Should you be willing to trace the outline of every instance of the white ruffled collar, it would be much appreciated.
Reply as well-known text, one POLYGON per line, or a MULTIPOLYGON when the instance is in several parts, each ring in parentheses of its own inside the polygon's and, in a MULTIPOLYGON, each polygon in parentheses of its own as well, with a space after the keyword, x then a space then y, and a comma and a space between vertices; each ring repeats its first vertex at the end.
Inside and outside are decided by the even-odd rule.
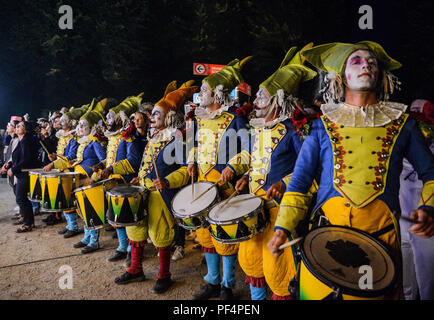
POLYGON ((90 139, 92 135, 93 134, 89 134, 89 135, 81 137, 78 139, 78 143, 80 144, 87 143, 90 139))
POLYGON ((321 105, 321 109, 324 116, 325 116, 330 120, 341 125, 352 127, 379 127, 387 124, 394 120, 398 119, 407 108, 407 106, 401 103, 385 101, 381 101, 373 105, 368 105, 365 107, 361 107, 348 104, 342 102, 337 104, 335 103, 328 103, 321 105))
POLYGON ((271 128, 275 126, 277 124, 288 119, 288 116, 281 116, 273 120, 266 122, 265 123, 265 118, 254 118, 249 121, 249 123, 252 127, 257 128, 271 128))
POLYGON ((59 140, 61 138, 72 134, 75 133, 76 130, 75 129, 73 130, 66 131, 62 129, 58 131, 57 131, 55 135, 59 140))
POLYGON ((213 119, 218 117, 224 112, 229 110, 230 106, 225 105, 223 106, 222 106, 218 109, 212 112, 210 112, 206 109, 208 108, 201 107, 197 107, 195 110, 195 115, 200 119, 213 119))
POLYGON ((175 133, 177 129, 175 128, 166 128, 164 129, 159 131, 153 135, 152 136, 149 141, 151 143, 157 143, 166 141, 171 140, 172 137, 175 133))

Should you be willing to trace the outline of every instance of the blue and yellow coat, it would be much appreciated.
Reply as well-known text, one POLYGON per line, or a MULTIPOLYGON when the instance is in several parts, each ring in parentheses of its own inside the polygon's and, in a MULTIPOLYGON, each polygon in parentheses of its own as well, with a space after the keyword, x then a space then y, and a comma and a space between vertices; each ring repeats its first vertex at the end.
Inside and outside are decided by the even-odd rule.
MULTIPOLYGON (((189 152, 187 159, 189 163, 196 163, 198 170, 198 181, 206 181, 214 183, 218 181, 223 170, 228 166, 236 172, 246 172, 248 168, 248 163, 242 163, 241 156, 232 164, 227 164, 231 159, 243 151, 249 151, 250 139, 250 134, 247 127, 247 120, 243 117, 238 117, 234 111, 229 109, 212 119, 197 119, 195 125, 196 130, 194 143, 194 147, 189 152)), ((196 231, 199 241, 204 248, 210 252, 215 249, 220 255, 235 255, 238 249, 238 245, 228 245, 217 242, 209 233, 208 229, 201 228, 196 231)), ((179 188, 185 185, 189 182, 189 176, 187 172, 187 166, 183 166, 165 178, 169 181, 170 188, 179 188)), ((221 187, 222 193, 228 196, 234 191, 233 185, 235 182, 235 177, 231 183, 221 187)))
POLYGON ((112 173, 111 177, 120 177, 127 183, 131 181, 137 173, 138 171, 143 150, 140 150, 140 141, 133 135, 124 138, 121 132, 119 134, 109 137, 106 152, 107 158, 102 162, 106 168, 112 167, 112 173))
POLYGON ((314 121, 311 133, 304 142, 295 166, 294 171, 281 204, 275 228, 284 230, 290 239, 297 237, 296 228, 303 219, 307 217, 310 200, 309 191, 318 169, 321 169, 316 202, 312 214, 321 209, 331 224, 353 227, 371 234, 384 232, 376 237, 389 248, 393 255, 399 254, 399 226, 398 221, 400 213, 399 196, 399 178, 404 157, 410 161, 423 181, 424 185, 419 207, 434 207, 434 160, 415 121, 404 114, 397 119, 383 126, 375 127, 346 127, 333 122, 324 116, 314 121))
MULTIPOLYGON (((259 195, 265 199, 265 194, 274 183, 281 181, 285 189, 289 182, 297 157, 302 145, 302 140, 293 128, 290 120, 285 120, 268 129, 260 128, 254 128, 252 135, 252 147, 249 154, 241 152, 242 163, 250 163, 248 174, 249 180, 249 193, 259 195)), ((247 276, 246 281, 255 287, 264 287, 266 282, 274 294, 281 296, 289 296, 288 288, 291 272, 287 271, 292 267, 287 263, 291 258, 289 251, 285 251, 277 260, 271 256, 267 244, 273 235, 273 230, 278 211, 278 205, 281 199, 268 200, 266 205, 269 216, 268 224, 264 231, 253 238, 240 244, 238 255, 240 265, 247 276)))
POLYGON ((164 139, 150 140, 146 146, 145 151, 140 167, 138 175, 140 185, 150 191, 148 198, 147 209, 148 215, 138 226, 126 227, 127 234, 133 245, 140 245, 146 240, 148 234, 155 246, 163 248, 171 245, 174 237, 174 226, 175 222, 172 214, 170 210, 171 206, 171 201, 179 189, 165 189, 158 191, 154 185, 153 180, 157 179, 157 170, 158 172, 158 177, 163 178, 180 168, 181 165, 185 163, 185 159, 183 159, 183 149, 184 147, 182 139, 176 137, 175 134, 167 134, 164 139), (156 171, 153 159, 155 159, 156 171))

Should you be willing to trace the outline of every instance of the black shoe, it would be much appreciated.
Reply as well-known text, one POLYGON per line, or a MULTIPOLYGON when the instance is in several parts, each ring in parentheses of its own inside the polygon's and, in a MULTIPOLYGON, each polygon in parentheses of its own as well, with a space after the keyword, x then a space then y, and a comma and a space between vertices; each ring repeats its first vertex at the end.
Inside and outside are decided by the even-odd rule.
POLYGON ((68 231, 64 234, 64 238, 69 238, 77 235, 81 233, 79 230, 66 230, 68 231))
POLYGON ((57 223, 62 223, 63 221, 64 220, 60 217, 53 216, 52 220, 46 222, 46 224, 51 226, 52 225, 59 224, 57 223))
POLYGON ((220 300, 234 300, 234 296, 232 292, 232 289, 228 288, 224 287, 226 286, 221 286, 220 295, 220 300))
POLYGON ((131 266, 131 252, 127 252, 127 255, 123 265, 128 268, 131 266))
POLYGON ((169 278, 161 279, 157 279, 157 280, 153 288, 152 287, 152 291, 158 294, 164 293, 165 292, 171 287, 174 282, 172 281, 170 277, 169 278))
POLYGON ((136 274, 131 274, 127 272, 126 272, 122 275, 116 278, 114 281, 117 284, 125 284, 133 282, 140 282, 146 280, 146 278, 142 270, 141 272, 140 272, 136 274))
POLYGON ((87 246, 87 245, 80 241, 79 242, 74 244, 73 247, 76 248, 82 248, 87 246))
POLYGON ((59 231, 58 232, 59 235, 64 235, 68 230, 69 229, 65 228, 59 231))
POLYGON ((85 248, 81 250, 81 254, 85 254, 93 252, 98 250, 99 249, 100 249, 98 245, 98 247, 94 247, 86 246, 85 248))
POLYGON ((116 252, 107 259, 107 261, 112 262, 121 260, 126 258, 127 254, 127 252, 121 252, 116 250, 116 252))
POLYGON ((213 297, 219 297, 220 293, 220 284, 216 285, 207 284, 203 286, 202 286, 201 290, 193 294, 191 298, 193 300, 207 300, 213 297))

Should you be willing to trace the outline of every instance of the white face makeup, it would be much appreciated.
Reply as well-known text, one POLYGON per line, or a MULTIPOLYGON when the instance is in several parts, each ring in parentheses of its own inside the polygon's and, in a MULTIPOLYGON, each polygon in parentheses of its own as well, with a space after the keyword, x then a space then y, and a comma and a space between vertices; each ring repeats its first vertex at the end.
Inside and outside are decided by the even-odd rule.
POLYGON ((267 114, 271 106, 271 97, 267 90, 261 87, 258 91, 256 95, 256 98, 253 103, 254 105, 255 116, 258 118, 264 118, 267 114))
POLYGON ((153 108, 150 119, 150 127, 154 129, 160 129, 164 127, 165 125, 165 119, 166 115, 164 111, 161 107, 157 105, 153 108))
POLYGON ((212 105, 214 102, 213 92, 208 84, 209 83, 203 82, 199 93, 198 94, 197 98, 200 106, 201 107, 205 108, 212 105))
POLYGON ((78 124, 77 127, 77 133, 79 137, 81 137, 89 135, 91 133, 91 129, 87 121, 88 120, 81 119, 78 124))
POLYGON ((116 121, 117 117, 115 113, 113 111, 109 111, 106 116, 106 124, 107 128, 109 131, 113 131, 115 129, 116 125, 116 121))
POLYGON ((357 50, 348 57, 345 69, 345 73, 346 83, 349 89, 356 91, 371 91, 375 89, 377 82, 379 74, 378 62, 371 52, 367 50, 357 50))
POLYGON ((60 124, 62 129, 65 130, 69 129, 70 127, 70 120, 67 115, 62 115, 61 119, 60 120, 60 124))

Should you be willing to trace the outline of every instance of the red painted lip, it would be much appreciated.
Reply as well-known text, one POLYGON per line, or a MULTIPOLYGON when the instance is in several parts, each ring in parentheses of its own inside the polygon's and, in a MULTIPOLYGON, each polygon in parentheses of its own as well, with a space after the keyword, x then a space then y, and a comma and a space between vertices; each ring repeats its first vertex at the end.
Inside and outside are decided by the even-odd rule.
POLYGON ((358 77, 367 76, 372 77, 371 73, 363 73, 358 76, 358 77))

